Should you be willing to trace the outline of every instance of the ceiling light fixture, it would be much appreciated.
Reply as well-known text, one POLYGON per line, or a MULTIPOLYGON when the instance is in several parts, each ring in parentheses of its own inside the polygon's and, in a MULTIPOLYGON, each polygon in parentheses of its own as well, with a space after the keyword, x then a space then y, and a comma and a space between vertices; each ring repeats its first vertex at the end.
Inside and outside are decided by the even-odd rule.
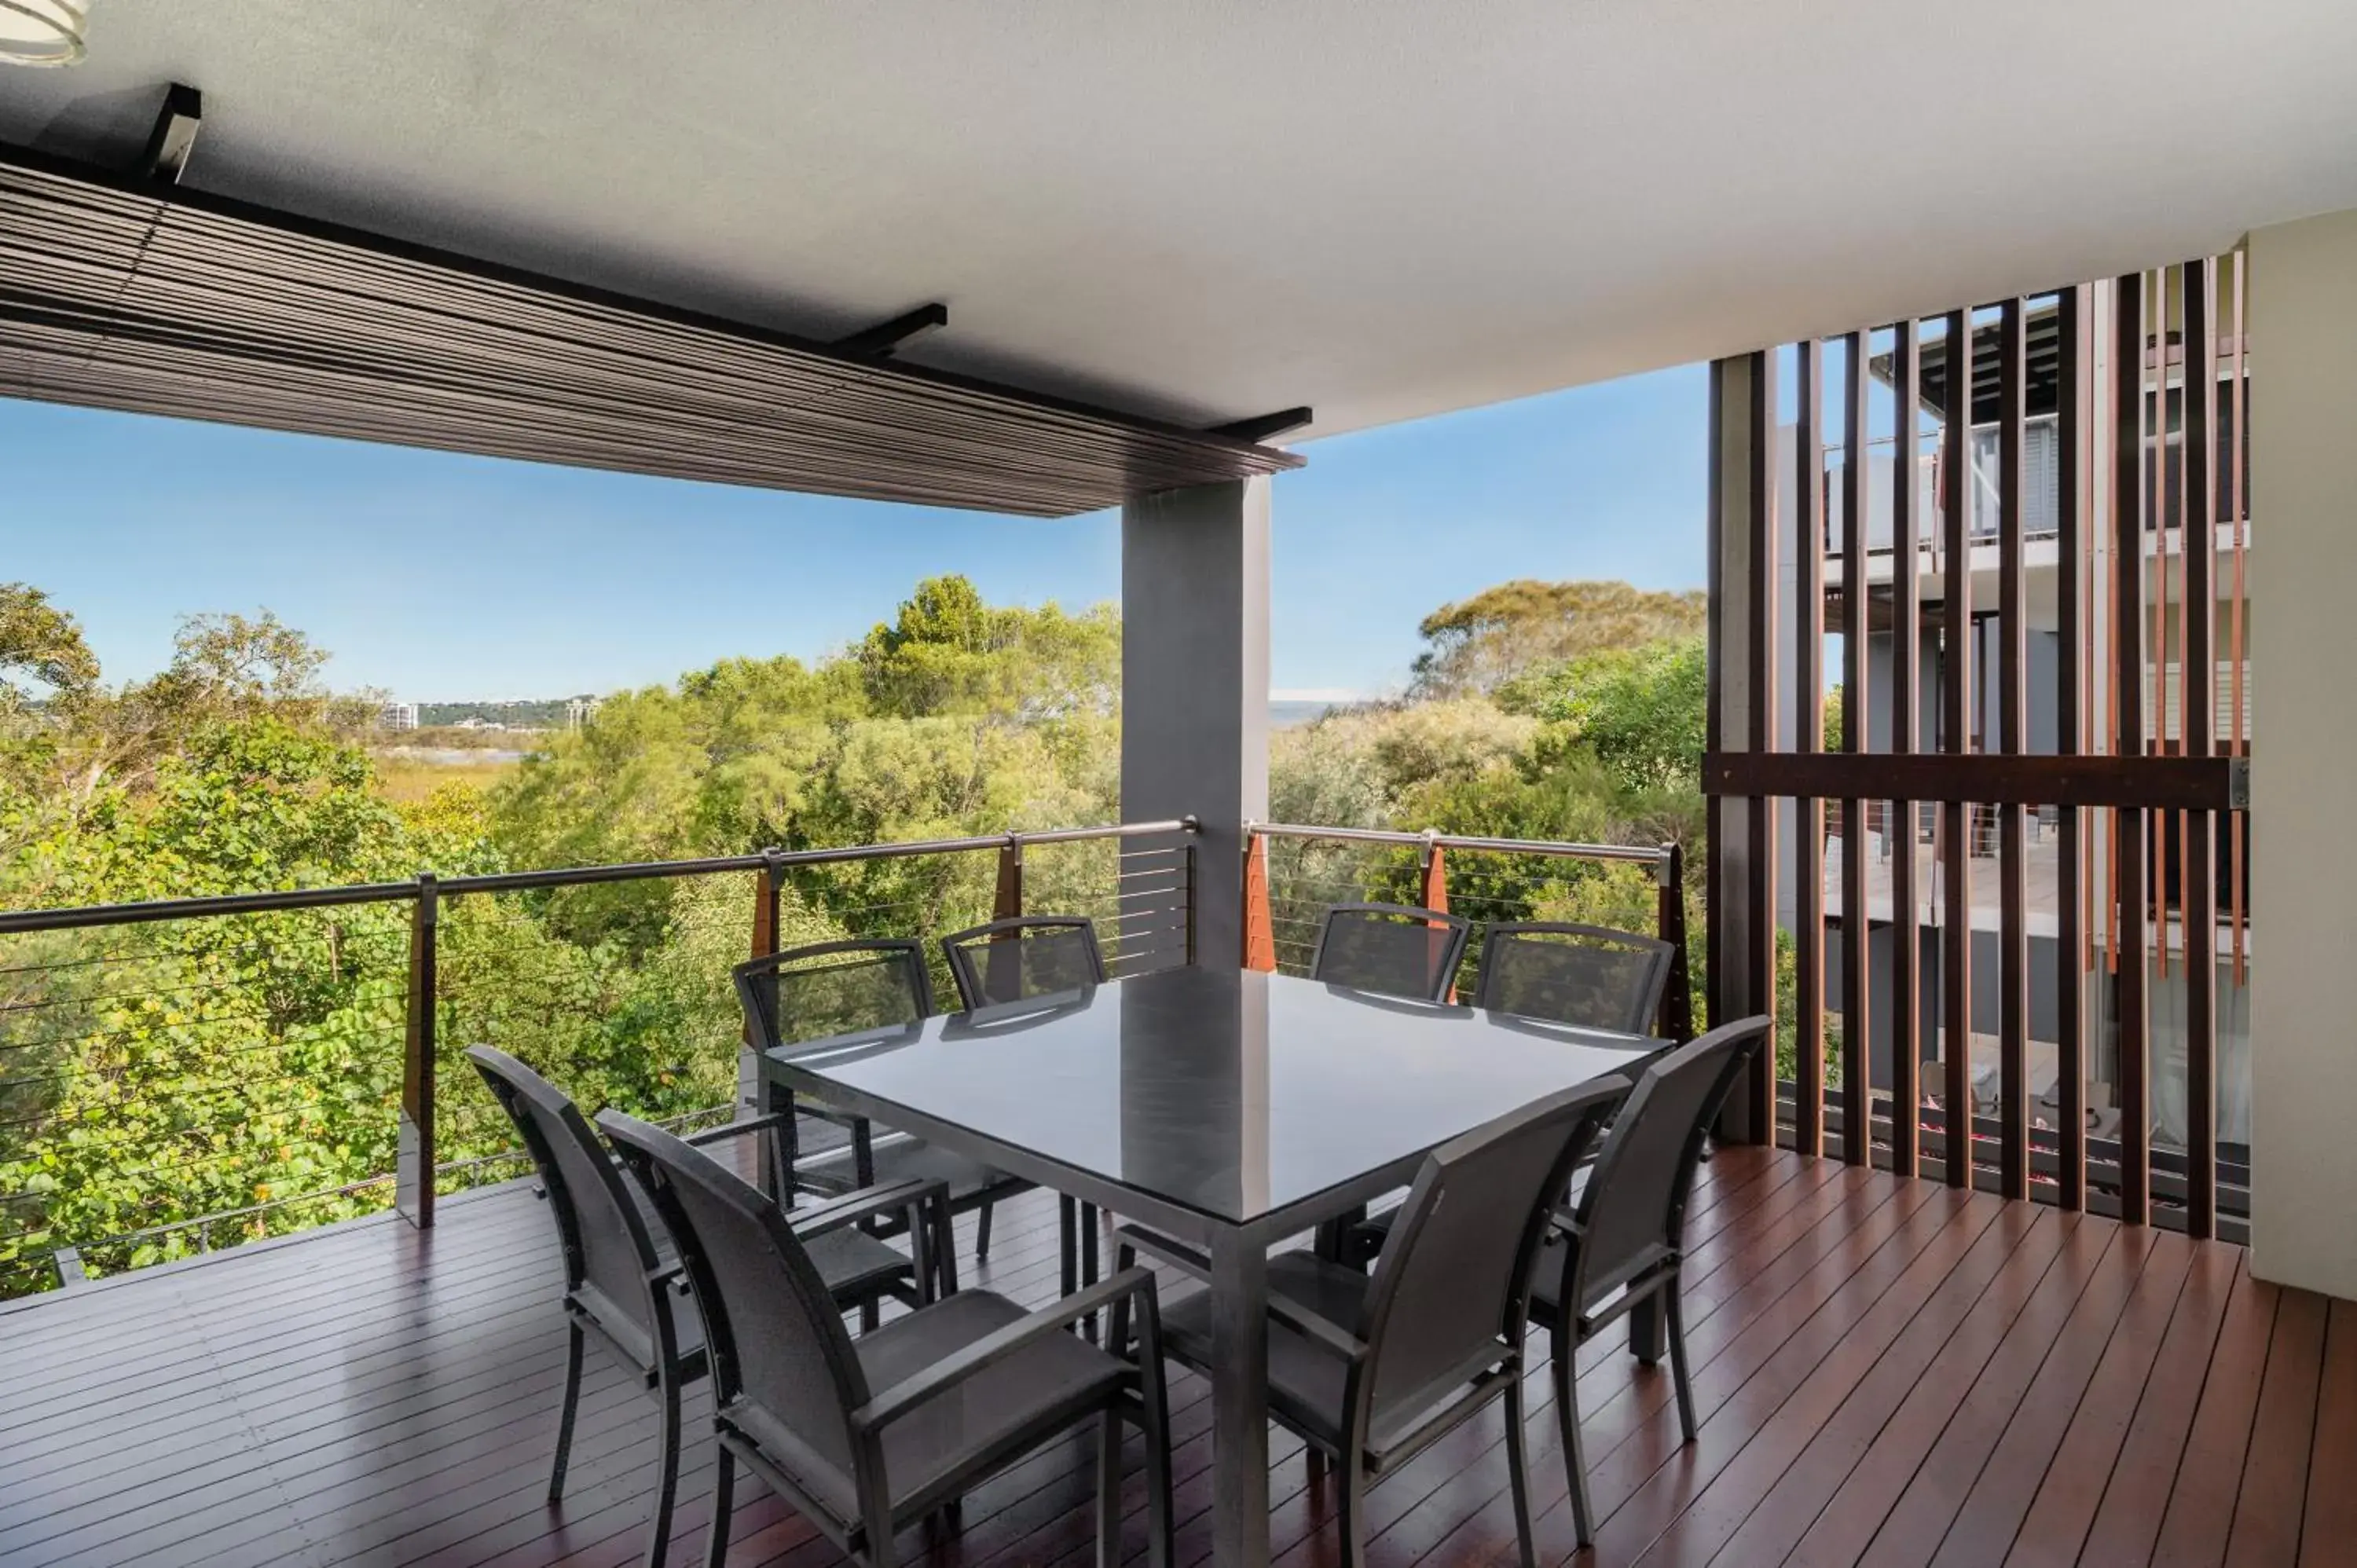
POLYGON ((83 35, 87 12, 86 0, 0 0, 0 62, 39 67, 66 67, 80 61, 86 52, 83 35))

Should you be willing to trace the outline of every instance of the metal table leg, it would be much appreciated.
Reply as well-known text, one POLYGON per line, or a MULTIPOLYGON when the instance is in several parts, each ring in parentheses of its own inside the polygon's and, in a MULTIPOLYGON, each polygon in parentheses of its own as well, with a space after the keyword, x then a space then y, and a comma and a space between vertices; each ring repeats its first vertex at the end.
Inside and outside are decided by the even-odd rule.
POLYGON ((1214 1562, 1223 1568, 1264 1568, 1269 1560, 1269 1461, 1266 1409, 1266 1242, 1249 1229, 1222 1229, 1211 1246, 1213 1311, 1212 1326, 1214 1424, 1214 1562))

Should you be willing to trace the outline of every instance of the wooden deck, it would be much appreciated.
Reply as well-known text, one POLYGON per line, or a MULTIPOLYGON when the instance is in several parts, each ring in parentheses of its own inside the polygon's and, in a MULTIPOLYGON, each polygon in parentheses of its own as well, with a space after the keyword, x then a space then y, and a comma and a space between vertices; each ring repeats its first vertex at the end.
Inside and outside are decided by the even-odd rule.
MULTIPOLYGON (((1687 1298, 1703 1432, 1693 1448, 1678 1445, 1666 1379, 1604 1343, 1582 1355, 1581 1388, 1601 1531, 1593 1554, 1574 1559, 1544 1369, 1533 1373, 1532 1445, 1543 1557, 1550 1563, 2342 1563, 2357 1562, 2357 1306, 2254 1283, 2242 1251, 1755 1149, 1729 1150, 1706 1167, 1687 1298)), ((567 1499, 554 1510, 542 1500, 563 1360, 552 1228, 524 1188, 511 1186, 449 1202, 429 1236, 387 1218, 0 1309, 0 1563, 45 1564, 628 1564, 644 1552, 653 1408, 593 1357, 567 1499)), ((1501 1432, 1494 1409, 1372 1492, 1372 1559, 1399 1568, 1512 1560, 1501 1432)), ((1092 1542, 1085 1452, 1071 1444, 1036 1456, 969 1498, 963 1535, 931 1556, 963 1565, 1084 1563, 1092 1542)), ((996 1259, 976 1282, 1035 1301, 1056 1288, 1053 1200, 1036 1195, 1001 1214, 996 1259)), ((1182 1374, 1173 1383, 1182 1562, 1209 1553, 1208 1387, 1182 1374)), ((1329 1491, 1308 1489, 1298 1445, 1279 1435, 1272 1489, 1275 1549, 1289 1565, 1333 1561, 1329 1491)), ((740 1487, 730 1563, 821 1565, 836 1554, 775 1498, 740 1487)), ((690 1443, 673 1561, 702 1561, 709 1445, 690 1443)), ((1143 1520, 1133 1512, 1125 1547, 1143 1552, 1143 1520)))

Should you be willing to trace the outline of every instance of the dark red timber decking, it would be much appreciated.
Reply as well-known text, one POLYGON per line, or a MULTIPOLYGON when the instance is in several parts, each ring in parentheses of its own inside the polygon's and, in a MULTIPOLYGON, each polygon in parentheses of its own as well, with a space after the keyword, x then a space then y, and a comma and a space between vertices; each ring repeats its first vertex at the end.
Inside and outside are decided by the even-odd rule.
MULTIPOLYGON (((1666 1372, 1641 1369, 1617 1342, 1584 1351, 1580 1384, 1601 1530, 1589 1563, 2342 1563, 2357 1562, 2357 1305, 2254 1282, 2242 1250, 1760 1149, 1732 1148, 1706 1165, 1696 1206, 1688 1301, 1701 1439, 1679 1447, 1666 1372)), ((544 1210, 520 1184, 450 1200, 431 1234, 389 1218, 77 1289, 0 1311, 0 1561, 14 1568, 49 1564, 630 1564, 644 1552, 654 1408, 594 1356, 565 1503, 543 1502, 563 1359, 554 1240, 544 1210)), ((1402 1568, 1512 1560, 1498 1408, 1372 1490, 1371 1559, 1402 1568)), ((953 1543, 904 1542, 909 1556, 969 1565, 1086 1562, 1093 1539, 1086 1450, 1070 1444, 1035 1457, 971 1497, 953 1543)), ((1038 1194, 1002 1212, 994 1263, 965 1281, 1044 1302, 1057 1283, 1053 1198, 1038 1194)), ((1298 1444, 1279 1437, 1273 1487, 1275 1550, 1289 1565, 1334 1561, 1330 1491, 1308 1488, 1298 1444)), ((1207 1385, 1182 1374, 1173 1381, 1182 1562, 1210 1552, 1207 1385)), ((732 1564, 824 1564, 837 1554, 757 1487, 731 1521, 732 1564)), ((1544 1368, 1532 1372, 1531 1443, 1543 1560, 1574 1561, 1544 1368)), ((690 1441, 673 1561, 702 1561, 710 1447, 690 1441)), ((1125 1548, 1143 1553, 1142 1516, 1131 1514, 1125 1548)))

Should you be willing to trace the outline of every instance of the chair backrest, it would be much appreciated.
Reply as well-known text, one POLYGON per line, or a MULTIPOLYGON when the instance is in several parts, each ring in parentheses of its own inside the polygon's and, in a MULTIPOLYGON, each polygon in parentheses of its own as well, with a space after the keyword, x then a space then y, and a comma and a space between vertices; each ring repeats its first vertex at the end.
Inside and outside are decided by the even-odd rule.
POLYGON ((970 1009, 1081 989, 1105 982, 1105 969, 1092 921, 1080 917, 1028 916, 996 920, 943 937, 941 941, 963 1007, 970 1009))
POLYGON ((599 1319, 610 1323, 617 1309, 643 1335, 650 1355, 655 1344, 653 1289, 648 1280, 661 1263, 651 1234, 607 1152, 571 1100, 526 1065, 502 1051, 477 1045, 467 1051, 494 1097, 516 1126, 536 1166, 561 1234, 569 1294, 592 1297, 599 1319))
POLYGON ((1594 926, 1550 922, 1497 923, 1488 927, 1480 950, 1475 1006, 1578 1026, 1633 1034, 1651 1034, 1668 978, 1674 948, 1656 938, 1594 926))
POLYGON ((1619 1113, 1576 1208, 1581 1240, 1569 1262, 1578 1276, 1566 1283, 1565 1304, 1580 1312, 1678 1248, 1694 1176, 1705 1138, 1732 1090, 1765 1037, 1770 1020, 1757 1016, 1732 1022, 1657 1057, 1645 1068, 1619 1113))
POLYGON ((717 1412, 760 1445, 767 1457, 811 1495, 848 1517, 856 1518, 857 1463, 848 1416, 871 1395, 855 1348, 823 1279, 777 1205, 711 1156, 649 1123, 608 1109, 597 1122, 670 1229, 703 1316, 717 1412))
POLYGON ((1312 979, 1352 988, 1437 1002, 1447 998, 1469 938, 1469 923, 1456 915, 1384 904, 1342 904, 1329 908, 1311 962, 1312 979))
POLYGON ((1393 1225, 1368 1290, 1359 1334, 1371 1346, 1369 1424, 1379 1427, 1386 1417, 1414 1415, 1498 1360, 1505 1347, 1519 1344, 1532 1266, 1557 1196, 1630 1085, 1615 1075, 1551 1095, 1455 1139, 1428 1155, 1393 1225))
POLYGON ((829 942, 796 948, 739 964, 731 972, 745 1015, 761 1048, 911 1024, 932 1013, 932 993, 921 943, 901 940, 866 940, 829 942))

